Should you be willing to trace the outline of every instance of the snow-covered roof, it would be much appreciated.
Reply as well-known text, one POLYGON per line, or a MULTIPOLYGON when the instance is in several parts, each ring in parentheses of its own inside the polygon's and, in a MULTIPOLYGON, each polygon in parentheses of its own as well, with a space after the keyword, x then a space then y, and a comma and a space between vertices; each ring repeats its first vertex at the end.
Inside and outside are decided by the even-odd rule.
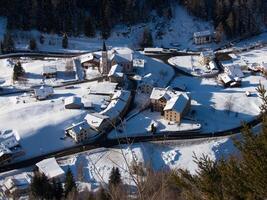
POLYGON ((76 135, 79 135, 81 131, 82 130, 86 130, 87 132, 90 128, 91 130, 91 128, 86 120, 82 121, 76 124, 74 124, 70 127, 66 129, 68 130, 72 130, 76 135))
POLYGON ((114 59, 117 63, 132 62, 133 60, 133 54, 114 54, 114 57, 111 59, 114 59))
POLYGON ((202 51, 200 55, 200 56, 205 57, 211 57, 211 58, 215 57, 214 52, 210 50, 208 51, 202 51))
POLYGON ((133 52, 133 50, 127 47, 114 47, 116 48, 111 49, 118 54, 132 54, 133 52))
POLYGON ((43 74, 53 74, 57 72, 57 67, 55 66, 43 66, 43 74))
POLYGON ((49 86, 42 86, 38 89, 34 89, 35 96, 38 98, 46 98, 48 96, 53 94, 54 92, 53 87, 49 86))
POLYGON ((15 187, 19 189, 28 188, 30 185, 31 181, 31 177, 26 173, 21 173, 23 174, 19 174, 9 177, 6 178, 3 184, 8 190, 10 190, 15 187))
POLYGON ((126 102, 127 102, 131 94, 131 92, 126 90, 119 90, 115 92, 111 99, 113 100, 118 99, 120 99, 126 102))
POLYGON ((131 93, 129 91, 123 90, 119 90, 113 95, 112 100, 109 104, 106 109, 100 112, 100 114, 104 115, 109 116, 110 119, 113 119, 118 117, 124 109, 129 100, 131 93))
POLYGON ((111 77, 111 76, 123 78, 122 77, 125 75, 122 73, 123 69, 121 65, 115 64, 117 65, 113 65, 110 70, 108 76, 111 77))
POLYGON ((220 75, 221 80, 226 84, 231 82, 232 81, 234 80, 228 75, 229 74, 224 73, 220 75))
POLYGON ((105 82, 98 82, 97 84, 93 84, 90 88, 90 94, 113 94, 114 91, 118 84, 119 83, 105 82))
POLYGON ((90 113, 86 115, 85 120, 88 122, 89 126, 97 128, 99 128, 104 121, 110 118, 108 116, 97 113, 90 113))
POLYGON ((233 78, 237 77, 242 78, 244 77, 244 75, 242 71, 240 66, 238 65, 232 65, 230 66, 226 66, 225 68, 225 72, 229 74, 228 75, 232 77, 233 78))
POLYGON ((213 34, 212 31, 208 30, 204 31, 196 32, 194 34, 194 37, 200 37, 211 36, 213 34))
POLYGON ((81 99, 80 97, 74 96, 70 96, 72 97, 68 97, 64 99, 64 103, 66 105, 64 106, 73 104, 77 105, 81 105, 82 104, 81 99))
POLYGON ((78 58, 80 58, 80 62, 83 63, 90 61, 92 61, 94 59, 94 55, 92 53, 88 53, 83 55, 82 55, 78 58))
POLYGON ((185 110, 186 106, 187 105, 189 100, 190 100, 187 94, 185 93, 180 93, 180 94, 174 97, 173 97, 168 101, 167 102, 166 106, 164 107, 164 111, 169 110, 173 110, 179 113, 181 113, 185 110))
POLYGON ((154 48, 144 48, 144 52, 155 52, 159 53, 163 51, 163 48, 159 48, 158 47, 154 48))
POLYGON ((8 148, 11 148, 19 145, 19 144, 15 136, 13 134, 11 137, 3 138, 5 139, 1 138, 0 139, 0 144, 1 144, 8 148))
POLYGON ((209 62, 209 68, 212 70, 216 70, 217 69, 217 65, 213 60, 209 62))
POLYGON ((53 157, 54 158, 49 158, 41 161, 35 164, 39 169, 39 171, 45 174, 48 178, 48 179, 60 177, 64 175, 65 174, 61 167, 58 164, 55 158, 53 157))
POLYGON ((133 66, 136 67, 142 67, 142 69, 145 65, 145 60, 143 59, 134 59, 133 62, 133 66))
POLYGON ((0 157, 7 154, 11 154, 13 153, 9 150, 11 149, 9 149, 4 145, 0 145, 0 157))
POLYGON ((155 87, 155 89, 154 87, 150 96, 150 99, 158 100, 162 98, 162 97, 166 99, 167 101, 170 100, 173 96, 177 96, 176 95, 170 88, 161 88, 155 87))

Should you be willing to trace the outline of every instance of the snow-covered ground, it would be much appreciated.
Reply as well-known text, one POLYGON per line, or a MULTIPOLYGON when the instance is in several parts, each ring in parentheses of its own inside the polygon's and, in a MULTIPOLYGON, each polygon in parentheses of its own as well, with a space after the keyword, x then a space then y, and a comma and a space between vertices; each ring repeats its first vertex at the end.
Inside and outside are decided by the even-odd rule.
MULTIPOLYGON (((177 4, 173 6, 173 17, 170 21, 156 16, 152 17, 151 22, 139 24, 129 27, 125 25, 120 25, 113 27, 110 38, 108 38, 106 42, 108 46, 127 46, 133 48, 139 48, 139 44, 141 40, 142 34, 145 27, 150 28, 154 39, 154 46, 174 47, 172 45, 181 48, 203 48, 208 47, 211 45, 195 46, 192 41, 193 33, 198 31, 213 30, 212 22, 206 22, 190 15, 188 13, 182 6, 177 4), (161 38, 161 33, 163 33, 161 38)), ((36 38, 38 49, 42 51, 59 52, 71 52, 94 51, 101 49, 102 45, 102 38, 98 32, 96 38, 88 38, 84 36, 76 37, 69 37, 69 42, 68 49, 62 49, 62 36, 49 34, 43 34, 45 38, 44 44, 39 44, 39 38, 41 33, 35 30, 25 32, 17 31, 15 35, 16 47, 23 50, 28 48, 29 39, 33 37, 36 38)), ((0 37, 1 38, 5 32, 6 28, 6 22, 5 18, 1 18, 0 22, 1 26, 0 37)))
POLYGON ((20 61, 25 71, 26 72, 25 77, 28 81, 24 84, 20 85, 20 87, 25 87, 27 88, 45 83, 45 84, 54 86, 55 85, 59 85, 63 83, 64 82, 76 80, 75 79, 75 68, 72 69, 74 70, 72 73, 68 72, 66 72, 66 62, 68 62, 68 59, 56 58, 44 58, 43 60, 39 59, 32 59, 27 57, 24 58, 20 58, 19 60, 13 59, 7 58, 9 59, 0 59, 0 66, 1 64, 0 73, 0 85, 4 86, 8 86, 13 85, 12 78, 13 72, 13 68, 14 64, 18 61, 20 61), (47 79, 43 81, 44 80, 42 75, 44 66, 55 66, 57 69, 57 77, 55 78, 47 79))
POLYGON ((104 82, 100 84, 96 82, 80 84, 68 89, 60 88, 55 89, 55 94, 47 100, 43 101, 38 101, 29 93, 18 95, 0 96, 0 130, 13 130, 18 134, 20 139, 19 142, 25 152, 24 156, 17 158, 20 160, 59 150, 76 145, 70 138, 62 139, 64 135, 64 129, 68 127, 73 123, 82 121, 87 113, 91 111, 81 110, 73 110, 65 109, 64 104, 64 98, 75 95, 81 97, 82 101, 91 102, 94 107, 95 111, 100 111, 102 106, 110 101, 110 96, 106 95, 102 95, 90 94, 90 87, 97 89, 106 88, 111 92, 115 90, 115 86, 111 87, 109 83, 105 84, 104 82))
POLYGON ((156 128, 157 128, 156 135, 161 134, 168 132, 168 133, 172 132, 177 133, 175 132, 197 131, 201 128, 200 124, 196 122, 188 120, 182 120, 180 124, 169 122, 170 121, 164 119, 159 112, 151 112, 150 110, 146 110, 142 112, 129 119, 129 120, 117 127, 117 129, 112 130, 110 134, 109 133, 108 138, 114 139, 122 137, 148 136, 152 136, 151 127, 153 123, 156 128), (136 127, 138 124, 138 130, 136 127))
POLYGON ((173 57, 168 60, 169 64, 170 64, 178 69, 190 74, 194 76, 199 76, 201 77, 206 76, 210 76, 215 75, 219 72, 218 69, 210 70, 208 69, 206 65, 201 64, 201 56, 196 56, 179 56, 173 57))
MULTIPOLYGON (((194 140, 172 141, 158 142, 142 143, 138 143, 130 145, 124 145, 111 148, 103 148, 92 150, 69 156, 63 157, 58 159, 58 162, 65 172, 70 167, 77 181, 78 188, 82 190, 85 186, 90 190, 94 190, 102 184, 108 183, 110 173, 113 167, 118 167, 122 176, 122 180, 126 184, 134 186, 133 176, 129 173, 133 165, 137 165, 145 167, 150 167, 156 170, 160 170, 164 169, 167 170, 180 168, 189 170, 193 174, 195 174, 197 169, 197 165, 194 161, 193 155, 200 157, 203 155, 208 155, 213 160, 224 158, 234 153, 238 153, 237 149, 234 147, 232 139, 227 137, 222 137, 222 138, 203 140, 194 140)), ((24 172, 28 172, 32 170, 32 167, 8 172, 0 174, 0 185, 6 177, 24 172)))
POLYGON ((246 74, 245 78, 242 79, 242 86, 238 88, 224 88, 218 84, 215 79, 205 79, 182 76, 177 77, 171 84, 172 88, 182 84, 186 85, 186 89, 190 94, 192 98, 192 102, 191 113, 191 117, 200 123, 201 123, 203 132, 210 132, 223 131, 240 126, 243 121, 247 122, 252 120, 259 115, 260 111, 259 107, 262 103, 258 96, 256 89, 260 82, 267 87, 267 80, 260 75, 256 75, 246 74), (248 97, 245 93, 247 91, 251 92, 252 95, 248 97))

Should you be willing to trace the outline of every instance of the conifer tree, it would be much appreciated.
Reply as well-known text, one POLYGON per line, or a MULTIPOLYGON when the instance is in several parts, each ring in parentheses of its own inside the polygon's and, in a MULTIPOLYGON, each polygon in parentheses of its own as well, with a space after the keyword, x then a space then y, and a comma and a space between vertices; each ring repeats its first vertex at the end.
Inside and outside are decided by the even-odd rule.
POLYGON ((4 36, 3 42, 2 44, 2 48, 4 53, 10 53, 14 51, 15 49, 14 41, 13 40, 12 36, 8 31, 4 36))
POLYGON ((70 169, 69 167, 66 173, 65 187, 64 185, 65 189, 65 197, 67 197, 68 193, 74 190, 76 191, 77 190, 75 181, 72 173, 70 169))
POLYGON ((37 48, 36 40, 33 38, 29 40, 29 49, 32 50, 36 50, 37 48))
POLYGON ((64 49, 68 48, 68 38, 66 33, 63 34, 62 42, 62 46, 64 49))
POLYGON ((110 174, 109 181, 109 185, 112 186, 116 186, 120 184, 121 182, 121 175, 119 170, 117 166, 116 168, 113 167, 111 172, 110 174))
POLYGON ((19 78, 23 76, 25 73, 25 71, 22 66, 20 62, 18 62, 14 65, 13 72, 13 80, 15 81, 19 80, 19 78))

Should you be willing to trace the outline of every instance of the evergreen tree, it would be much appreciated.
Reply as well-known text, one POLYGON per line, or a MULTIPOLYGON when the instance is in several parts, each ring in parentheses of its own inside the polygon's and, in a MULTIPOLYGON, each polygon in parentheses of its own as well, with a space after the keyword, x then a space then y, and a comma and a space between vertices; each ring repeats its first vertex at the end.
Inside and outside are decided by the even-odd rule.
POLYGON ((4 53, 10 53, 14 51, 15 49, 14 41, 13 40, 12 36, 8 31, 4 36, 3 42, 2 44, 2 48, 4 53))
POLYGON ((109 195, 105 189, 101 186, 97 192, 96 195, 96 200, 110 200, 111 198, 110 199, 109 195))
POLYGON ((113 167, 111 172, 110 174, 109 181, 109 185, 112 186, 116 186, 120 184, 121 184, 121 175, 119 170, 116 166, 116 168, 113 167))
POLYGON ((148 28, 145 28, 143 32, 143 34, 140 45, 142 48, 148 47, 152 47, 153 45, 153 38, 151 32, 148 28))
POLYGON ((47 178, 44 174, 41 174, 37 172, 35 172, 32 180, 31 185, 30 187, 32 196, 38 199, 52 199, 53 195, 52 187, 47 178))
POLYGON ((74 190, 75 191, 77 190, 75 181, 72 173, 69 167, 66 174, 65 187, 64 185, 65 189, 65 197, 67 197, 68 193, 69 193, 74 190))
POLYGON ((89 15, 85 20, 84 25, 84 34, 88 37, 94 37, 95 35, 95 29, 91 19, 89 15))
POLYGON ((36 50, 37 48, 36 40, 33 38, 29 40, 29 49, 32 50, 36 50))
POLYGON ((52 188, 53 196, 56 200, 60 200, 63 196, 63 192, 64 192, 62 185, 60 181, 56 181, 54 178, 52 181, 52 188))
POLYGON ((62 46, 64 49, 68 48, 68 38, 66 32, 63 36, 62 41, 62 46))
POLYGON ((13 80, 15 81, 19 80, 19 78, 23 76, 25 73, 25 71, 22 66, 20 62, 18 62, 14 65, 13 72, 13 80))

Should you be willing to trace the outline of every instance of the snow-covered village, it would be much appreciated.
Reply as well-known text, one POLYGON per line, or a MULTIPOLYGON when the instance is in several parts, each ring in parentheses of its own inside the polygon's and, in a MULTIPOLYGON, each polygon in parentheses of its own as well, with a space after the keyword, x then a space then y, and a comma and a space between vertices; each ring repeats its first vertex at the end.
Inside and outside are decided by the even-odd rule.
POLYGON ((250 1, 243 3, 233 0, 229 5, 223 1, 202 1, 206 6, 193 0, 167 3, 161 8, 157 8, 157 0, 153 6, 144 0, 144 8, 149 9, 151 18, 125 25, 123 12, 118 9, 118 16, 122 16, 124 22, 106 22, 105 10, 100 23, 91 22, 98 19, 98 10, 94 10, 92 6, 102 9, 108 8, 104 0, 99 0, 97 5, 83 2, 87 12, 74 3, 65 3, 58 1, 37 5, 43 10, 39 20, 51 20, 49 24, 36 24, 21 20, 28 16, 26 10, 18 14, 18 22, 7 13, 18 5, 0 0, 0 37, 1 43, 0 66, 0 199, 113 199, 239 199, 265 199, 267 195, 265 180, 258 185, 251 186, 249 177, 266 178, 266 120, 267 56, 266 10, 260 14, 261 5, 267 7, 267 2, 258 0, 255 7, 259 16, 253 13, 248 17, 252 20, 262 19, 259 23, 247 21, 236 23, 230 21, 237 17, 235 4, 250 6, 250 1), (68 6, 74 5, 85 24, 83 28, 84 33, 76 34, 72 32, 80 27, 73 22, 71 31, 63 24, 51 25, 57 21, 45 15, 54 12, 54 18, 61 10, 57 7, 61 5, 66 19, 68 6), (226 15, 227 20, 218 21, 209 12, 211 8, 219 10, 216 15, 226 15), (220 13, 220 6, 228 7, 232 14, 220 13), (29 28, 23 28, 22 23, 32 23, 29 28), (219 183, 221 190, 216 192, 212 191, 219 183), (106 23, 113 24, 107 32, 106 23), (207 14, 195 12, 200 9, 207 14), (248 170, 252 165, 256 170, 248 170), (244 181, 238 176, 243 174, 244 181), (54 7, 50 12, 48 6, 54 7), (233 29, 240 25, 238 31, 233 29), (46 27, 41 31, 39 27, 46 27))

